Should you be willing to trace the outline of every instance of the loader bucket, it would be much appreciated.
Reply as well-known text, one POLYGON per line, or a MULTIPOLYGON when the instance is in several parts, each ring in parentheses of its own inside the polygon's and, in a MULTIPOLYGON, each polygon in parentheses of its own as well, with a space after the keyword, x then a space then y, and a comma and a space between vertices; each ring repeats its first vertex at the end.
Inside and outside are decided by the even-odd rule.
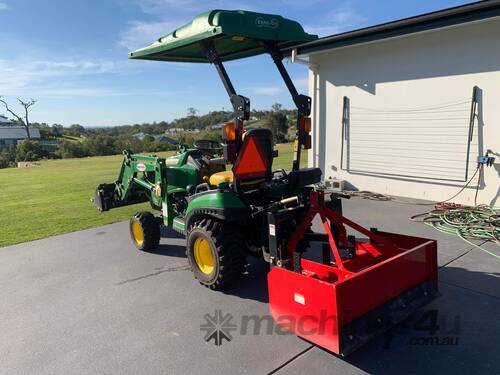
POLYGON ((102 212, 107 211, 113 207, 114 194, 115 188, 115 184, 100 184, 96 189, 93 198, 91 199, 93 203, 98 210, 102 212))
MULTIPOLYGON (((334 255, 333 260, 328 259, 319 261, 307 259, 301 255, 294 254, 293 268, 274 266, 268 275, 270 313, 280 327, 337 354, 344 356, 355 350, 377 335, 391 328, 437 297, 437 244, 435 240, 384 232, 371 232, 326 209, 322 211, 321 204, 312 204, 321 216, 324 224, 330 224, 327 219, 336 220, 336 225, 345 224, 364 234, 368 239, 353 240, 351 236, 351 256, 346 256, 337 249, 330 231, 329 226, 325 225, 328 239, 326 244, 334 255)), ((296 239, 308 235, 301 232, 301 228, 307 228, 315 215, 306 215, 307 221, 298 224, 296 239)))

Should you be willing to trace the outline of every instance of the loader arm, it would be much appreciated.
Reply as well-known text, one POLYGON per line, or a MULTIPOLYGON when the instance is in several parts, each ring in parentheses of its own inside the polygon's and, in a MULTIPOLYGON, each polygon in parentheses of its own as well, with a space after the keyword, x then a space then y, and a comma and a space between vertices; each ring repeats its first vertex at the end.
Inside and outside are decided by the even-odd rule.
POLYGON ((124 159, 122 163, 118 178, 114 183, 102 184, 97 187, 93 200, 94 203, 100 211, 107 211, 113 208, 150 201, 153 207, 162 207, 162 201, 166 200, 166 191, 165 187, 167 183, 166 172, 166 164, 165 159, 154 156, 140 155, 136 155, 127 150, 124 153, 124 159))

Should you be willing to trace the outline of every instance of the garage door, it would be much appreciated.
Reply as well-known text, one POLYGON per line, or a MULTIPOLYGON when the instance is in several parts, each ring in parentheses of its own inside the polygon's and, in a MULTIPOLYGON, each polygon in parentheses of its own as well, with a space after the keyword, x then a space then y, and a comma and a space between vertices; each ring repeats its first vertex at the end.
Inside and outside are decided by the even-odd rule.
POLYGON ((357 106, 346 97, 344 98, 341 161, 342 169, 354 173, 381 175, 420 179, 442 180, 462 182, 470 179, 470 171, 475 169, 478 153, 478 112, 477 97, 478 89, 474 88, 472 96, 441 103, 430 103, 424 106, 400 108, 382 107, 367 107, 357 106))

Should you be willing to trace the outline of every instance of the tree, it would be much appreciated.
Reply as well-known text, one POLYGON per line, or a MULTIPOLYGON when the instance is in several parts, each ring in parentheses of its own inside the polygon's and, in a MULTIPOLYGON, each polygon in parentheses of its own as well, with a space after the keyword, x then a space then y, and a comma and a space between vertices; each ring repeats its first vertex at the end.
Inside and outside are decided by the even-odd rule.
POLYGON ((114 137, 105 135, 97 135, 95 136, 89 137, 85 139, 84 144, 90 156, 100 156, 118 154, 123 150, 116 150, 113 143, 114 137))
POLYGON ((83 144, 79 142, 69 141, 64 140, 60 143, 55 153, 58 156, 62 158, 78 158, 88 156, 88 152, 83 144))
POLYGON ((115 149, 119 152, 129 149, 129 150, 133 150, 135 152, 141 152, 143 151, 143 147, 142 142, 141 142, 136 138, 132 136, 128 135, 120 135, 115 138, 115 149))
POLYGON ((29 161, 36 161, 40 159, 43 155, 43 151, 39 143, 35 141, 29 139, 25 139, 25 140, 18 142, 16 148, 16 162, 29 161))
POLYGON ((14 161, 15 161, 16 153, 15 146, 11 146, 0 151, 0 168, 7 168, 13 165, 14 161))
POLYGON ((282 104, 276 103, 272 105, 272 110, 268 116, 268 125, 272 131, 274 136, 274 140, 278 143, 282 143, 287 141, 288 126, 288 122, 287 117, 285 112, 282 108, 282 104))
POLYGON ((282 111, 282 104, 278 103, 274 103, 271 107, 272 111, 274 112, 278 112, 282 111))
POLYGON ((198 112, 198 110, 193 107, 189 107, 187 110, 188 117, 192 117, 196 116, 196 115, 198 112))
POLYGON ((69 127, 69 134, 77 137, 82 136, 80 135, 85 134, 86 130, 85 129, 82 125, 76 124, 74 124, 69 127))
POLYGON ((151 143, 155 141, 155 138, 153 136, 149 135, 145 135, 143 138, 143 142, 147 144, 147 143, 151 143))
POLYGON ((51 136, 57 138, 62 136, 64 132, 64 128, 63 125, 57 124, 53 124, 50 128, 50 132, 51 136))
POLYGON ((24 113, 25 113, 24 117, 20 116, 11 110, 8 105, 6 101, 2 100, 0 95, 0 102, 3 103, 7 111, 17 119, 17 121, 23 125, 25 129, 27 136, 28 140, 32 138, 30 136, 29 125, 30 127, 29 118, 29 108, 35 104, 37 100, 31 99, 28 101, 24 101, 18 98, 17 100, 18 100, 21 105, 24 109, 24 113))

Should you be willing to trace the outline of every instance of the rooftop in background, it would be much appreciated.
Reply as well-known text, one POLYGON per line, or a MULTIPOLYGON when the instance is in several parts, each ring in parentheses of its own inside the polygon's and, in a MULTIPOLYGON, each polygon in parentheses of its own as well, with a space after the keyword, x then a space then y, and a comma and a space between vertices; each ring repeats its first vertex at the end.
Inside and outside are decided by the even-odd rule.
MULTIPOLYGON (((0 126, 0 139, 13 139, 18 140, 27 139, 26 129, 22 126, 0 126)), ((38 128, 29 127, 31 138, 35 139, 39 139, 41 137, 38 128)))
POLYGON ((0 116, 0 126, 3 125, 15 124, 14 123, 14 122, 6 117, 7 116, 1 115, 0 116))
POLYGON ((455 26, 460 24, 480 21, 486 19, 500 16, 500 1, 481 1, 437 11, 399 20, 368 27, 325 37, 293 47, 283 49, 284 54, 290 55, 293 49, 297 49, 297 55, 305 55, 325 50, 329 50, 359 44, 367 43, 384 39, 392 38, 420 32, 423 32, 440 28, 455 26))
POLYGON ((178 141, 172 138, 164 136, 165 135, 159 135, 151 134, 143 132, 138 132, 140 133, 133 134, 133 137, 143 141, 146 136, 153 137, 155 141, 168 143, 172 144, 176 144, 179 142, 178 141))

